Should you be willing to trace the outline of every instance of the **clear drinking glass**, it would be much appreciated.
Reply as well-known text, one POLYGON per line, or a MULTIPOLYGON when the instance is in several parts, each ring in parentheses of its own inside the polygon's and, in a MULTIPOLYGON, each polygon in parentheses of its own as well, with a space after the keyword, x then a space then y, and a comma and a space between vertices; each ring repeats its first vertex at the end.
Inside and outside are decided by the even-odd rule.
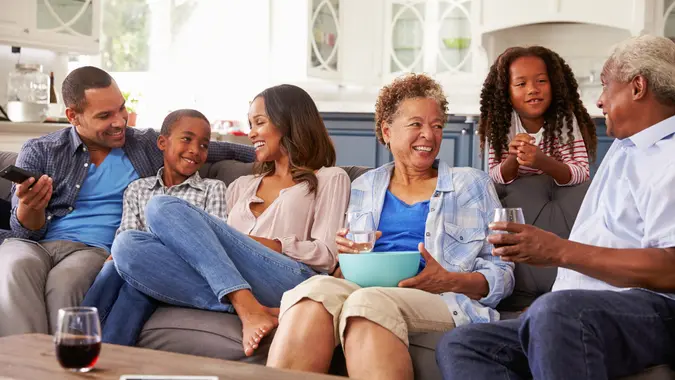
POLYGON ((101 331, 98 312, 96 308, 92 307, 72 307, 59 309, 58 314, 58 327, 54 337, 56 356, 60 364, 63 368, 76 372, 88 372, 94 367, 99 357, 101 346, 101 331))
MULTIPOLYGON (((510 222, 522 224, 525 224, 522 208, 496 208, 494 214, 493 222, 510 222)), ((496 234, 506 234, 510 232, 493 230, 491 233, 496 234)), ((495 244, 496 248, 503 246, 495 244)))
POLYGON ((374 246, 376 239, 376 229, 373 216, 371 212, 349 212, 347 215, 347 226, 348 230, 347 239, 352 240, 355 244, 354 248, 361 252, 371 252, 374 246))

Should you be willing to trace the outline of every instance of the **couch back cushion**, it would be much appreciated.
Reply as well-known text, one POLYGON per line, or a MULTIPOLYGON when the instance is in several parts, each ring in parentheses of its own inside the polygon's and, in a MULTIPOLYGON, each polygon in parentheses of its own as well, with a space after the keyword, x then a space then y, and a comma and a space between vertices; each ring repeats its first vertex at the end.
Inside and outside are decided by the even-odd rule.
MULTIPOLYGON (((200 175, 205 178, 219 179, 229 186, 234 180, 241 176, 252 174, 253 167, 253 163, 246 163, 230 160, 225 160, 213 164, 207 163, 200 170, 200 175)), ((371 169, 367 167, 353 166, 340 167, 346 171, 352 181, 354 180, 367 171, 371 169)))
MULTIPOLYGON (((11 164, 15 164, 17 153, 9 152, 4 152, 0 151, 0 170, 6 167, 11 164)), ((4 179, 0 178, 0 199, 10 201, 11 186, 11 182, 4 179)))
MULTIPOLYGON (((525 222, 551 232, 563 238, 568 238, 580 207, 591 181, 575 186, 563 187, 556 185, 551 177, 544 175, 520 177, 509 185, 496 185, 497 192, 504 207, 521 207, 525 218, 525 222)), ((550 291, 557 274, 557 267, 536 267, 525 264, 515 264, 515 286, 513 294, 502 302, 497 309, 501 311, 519 311, 528 306, 540 295, 550 291)))

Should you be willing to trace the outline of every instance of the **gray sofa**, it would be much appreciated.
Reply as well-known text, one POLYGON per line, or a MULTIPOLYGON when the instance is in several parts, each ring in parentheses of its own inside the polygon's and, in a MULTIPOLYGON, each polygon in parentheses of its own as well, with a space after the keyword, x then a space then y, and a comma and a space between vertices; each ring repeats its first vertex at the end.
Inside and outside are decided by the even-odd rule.
MULTIPOLYGON (((159 308, 145 326, 140 337, 139 346, 161 350, 263 364, 269 345, 269 339, 250 359, 244 356, 241 346, 241 323, 235 315, 167 306, 159 308)), ((548 177, 538 176, 519 180, 508 186, 498 186, 498 192, 503 204, 508 207, 518 206, 523 208, 526 222, 553 232, 563 237, 568 237, 582 199, 587 189, 587 184, 570 188, 558 188, 548 177)), ((514 293, 500 304, 499 308, 503 318, 516 318, 520 311, 540 295, 550 290, 556 274, 556 268, 536 268, 525 265, 517 265, 515 273, 516 283, 514 293)), ((421 334, 410 337, 410 350, 415 369, 415 378, 429 380, 441 378, 435 362, 435 348, 441 334, 421 334)), ((228 184, 241 175, 250 173, 252 165, 228 161, 202 167, 201 173, 204 177, 217 178, 228 184)), ((629 378, 631 380, 660 380, 675 379, 675 375, 668 366, 659 366, 629 378)), ((344 361, 341 352, 337 349, 331 371, 336 374, 345 374, 344 361)), ((14 162, 16 154, 0 152, 0 168, 14 162)), ((0 199, 9 199, 9 182, 0 179, 0 199)), ((345 169, 353 180, 368 169, 349 166, 345 169)))

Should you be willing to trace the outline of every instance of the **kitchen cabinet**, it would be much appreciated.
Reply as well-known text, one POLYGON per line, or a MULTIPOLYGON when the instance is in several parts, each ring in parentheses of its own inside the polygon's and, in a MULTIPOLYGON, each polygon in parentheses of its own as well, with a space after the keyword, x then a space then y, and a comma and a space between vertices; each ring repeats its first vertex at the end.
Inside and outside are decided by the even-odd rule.
POLYGON ((666 0, 664 3, 664 10, 662 22, 662 35, 669 38, 675 42, 675 0, 666 0))
POLYGON ((488 32, 526 25, 542 23, 570 23, 593 24, 631 30, 635 36, 645 28, 645 17, 647 5, 652 0, 539 0, 535 1, 527 0, 476 0, 480 5, 481 10, 480 25, 482 32, 488 32))
MULTIPOLYGON (((370 113, 322 113, 323 120, 336 149, 338 166, 356 166, 377 167, 393 160, 389 150, 377 141, 374 128, 375 124, 374 115, 370 113)), ((466 118, 451 116, 446 123, 443 134, 443 139, 438 158, 453 166, 471 166, 483 170, 483 162, 478 145, 478 137, 475 131, 477 126, 471 120, 467 123, 466 118)))
POLYGON ((340 4, 340 0, 309 0, 310 32, 309 40, 308 69, 309 75, 320 77, 336 77, 339 73, 339 64, 340 4))
POLYGON ((101 0, 0 0, 0 43, 16 46, 41 48, 60 52, 90 54, 98 54, 101 19, 101 0))
MULTIPOLYGON (((384 145, 378 144, 374 130, 375 121, 373 113, 322 113, 322 117, 335 146, 337 157, 337 166, 355 166, 378 167, 394 159, 384 145)), ((477 119, 469 117, 450 116, 444 128, 443 140, 438 158, 452 166, 463 167, 471 167, 482 170, 486 170, 486 156, 480 152, 480 142, 477 130, 477 119)), ((607 136, 604 118, 594 118, 598 143, 596 160, 591 163, 591 177, 593 177, 615 138, 607 136)))
POLYGON ((590 167, 591 177, 596 173, 604 157, 608 151, 615 139, 607 135, 606 123, 604 118, 593 118, 596 125, 596 133, 598 142, 597 147, 596 161, 592 162, 590 167))
POLYGON ((437 74, 470 74, 474 72, 473 61, 476 34, 478 30, 474 27, 477 10, 473 0, 432 0, 420 1, 398 0, 387 0, 385 6, 385 44, 384 71, 389 76, 397 76, 405 72, 425 72, 437 74))

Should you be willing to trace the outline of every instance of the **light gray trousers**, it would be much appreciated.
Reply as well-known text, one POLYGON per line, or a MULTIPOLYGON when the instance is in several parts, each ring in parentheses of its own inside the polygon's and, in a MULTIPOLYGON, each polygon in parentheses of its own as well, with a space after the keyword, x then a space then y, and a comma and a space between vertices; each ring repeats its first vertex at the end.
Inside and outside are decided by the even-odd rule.
POLYGON ((62 241, 36 242, 20 239, 7 239, 0 247, 0 337, 17 334, 34 333, 53 333, 57 327, 58 309, 65 307, 78 306, 101 268, 108 255, 106 250, 71 241, 62 241))

